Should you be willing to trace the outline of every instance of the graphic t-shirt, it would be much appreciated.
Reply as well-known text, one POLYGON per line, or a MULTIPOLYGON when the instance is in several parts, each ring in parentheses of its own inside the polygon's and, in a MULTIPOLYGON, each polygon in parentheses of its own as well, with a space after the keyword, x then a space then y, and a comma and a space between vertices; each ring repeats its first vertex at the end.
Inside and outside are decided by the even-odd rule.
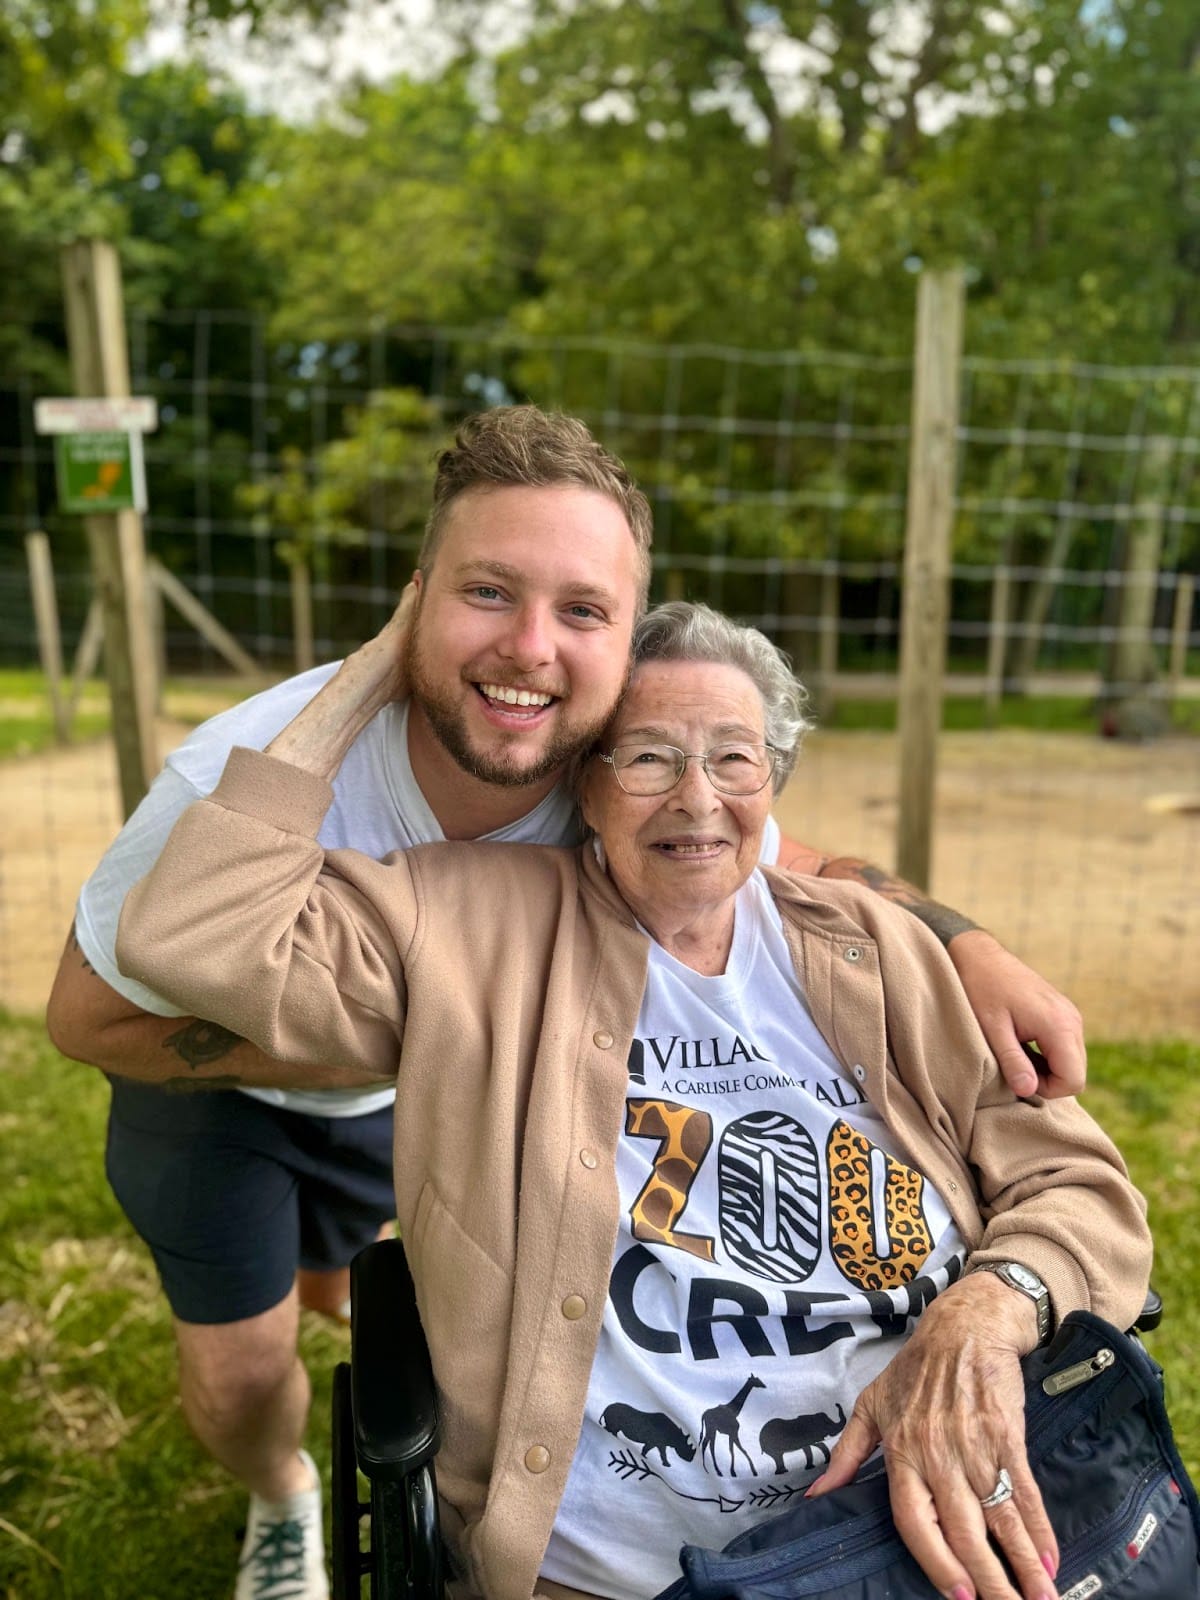
POLYGON ((961 1274, 966 1248, 938 1192, 899 1157, 885 1125, 812 1023, 766 881, 756 871, 738 896, 733 946, 724 975, 698 975, 654 943, 630 1061, 625 1131, 616 1156, 622 1219, 580 1440, 543 1567, 547 1578, 617 1600, 653 1595, 679 1577, 678 1549, 685 1542, 720 1547, 750 1524, 781 1508, 819 1475, 860 1391, 885 1367, 925 1304, 961 1274))

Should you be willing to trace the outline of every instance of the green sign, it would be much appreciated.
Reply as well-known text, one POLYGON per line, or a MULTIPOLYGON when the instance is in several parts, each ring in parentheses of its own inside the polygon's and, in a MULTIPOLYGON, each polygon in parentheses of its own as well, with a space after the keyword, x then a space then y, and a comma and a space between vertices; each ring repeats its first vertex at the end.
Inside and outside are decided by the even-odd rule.
POLYGON ((56 435, 54 441, 59 504, 63 511, 78 513, 109 513, 129 509, 144 509, 144 474, 142 468, 140 435, 122 432, 66 433, 56 435))

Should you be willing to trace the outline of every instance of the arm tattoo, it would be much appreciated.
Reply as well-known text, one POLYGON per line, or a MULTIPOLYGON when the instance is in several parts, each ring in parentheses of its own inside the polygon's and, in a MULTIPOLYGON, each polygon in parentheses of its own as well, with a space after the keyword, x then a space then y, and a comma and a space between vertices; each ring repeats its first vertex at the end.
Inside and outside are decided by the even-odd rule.
POLYGON ((83 969, 87 972, 95 972, 94 967, 86 955, 79 943, 75 924, 73 922, 70 935, 70 948, 79 955, 83 969))
POLYGON ((867 863, 861 863, 856 874, 864 884, 883 897, 903 907, 930 929, 945 947, 960 933, 976 929, 978 925, 958 912, 926 896, 914 886, 867 863))
MULTIPOLYGON (((238 1035, 218 1025, 199 1019, 193 1019, 163 1041, 163 1048, 171 1049, 193 1070, 221 1059, 244 1041, 238 1035)), ((218 1083, 224 1080, 211 1080, 218 1083)))

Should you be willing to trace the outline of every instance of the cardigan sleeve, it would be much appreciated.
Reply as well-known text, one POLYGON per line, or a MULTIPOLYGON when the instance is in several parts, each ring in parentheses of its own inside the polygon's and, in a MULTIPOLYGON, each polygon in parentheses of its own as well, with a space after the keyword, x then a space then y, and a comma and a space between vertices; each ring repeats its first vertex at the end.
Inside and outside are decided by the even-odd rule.
POLYGON ((396 1073, 407 1005, 403 959, 419 928, 419 896, 403 851, 380 863, 349 849, 325 853, 315 836, 333 796, 327 782, 254 750, 232 751, 220 783, 210 796, 191 805, 176 824, 153 869, 131 889, 122 908, 116 946, 119 969, 198 1017, 222 1025, 282 1061, 342 1066, 388 1078, 396 1073))
POLYGON ((1123 1327, 1131 1325, 1143 1303, 1153 1253, 1144 1199, 1131 1182, 1118 1148, 1076 1100, 1019 1099, 1006 1084, 990 1052, 945 950, 931 933, 894 907, 871 907, 881 960, 890 1039, 898 1075, 933 1123, 957 1144, 974 1184, 984 1230, 968 1264, 1013 1259, 1039 1273, 1050 1289, 1056 1320, 1072 1309, 1088 1309, 1123 1327))

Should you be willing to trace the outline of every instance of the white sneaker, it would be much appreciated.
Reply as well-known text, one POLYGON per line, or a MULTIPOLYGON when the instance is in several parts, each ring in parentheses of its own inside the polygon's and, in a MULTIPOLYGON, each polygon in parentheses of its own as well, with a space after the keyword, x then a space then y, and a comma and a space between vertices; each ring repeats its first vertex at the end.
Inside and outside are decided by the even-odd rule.
POLYGON ((247 1528, 240 1561, 234 1600, 328 1600, 329 1588, 325 1570, 320 1478, 312 1458, 303 1450, 299 1453, 313 1479, 313 1489, 297 1492, 276 1503, 251 1495, 247 1528))

